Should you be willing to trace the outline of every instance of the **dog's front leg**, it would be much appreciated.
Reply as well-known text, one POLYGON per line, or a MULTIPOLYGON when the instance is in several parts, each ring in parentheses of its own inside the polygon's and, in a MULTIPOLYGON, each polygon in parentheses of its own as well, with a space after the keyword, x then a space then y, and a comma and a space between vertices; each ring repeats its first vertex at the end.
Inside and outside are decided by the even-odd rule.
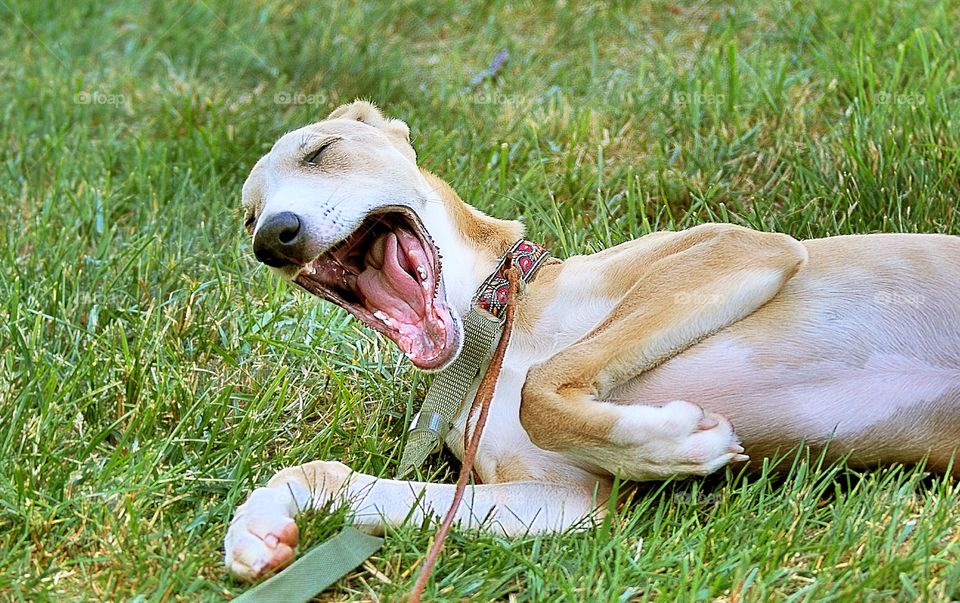
MULTIPOLYGON (((773 298, 806 260, 806 249, 791 237, 712 223, 681 232, 660 234, 652 246, 635 246, 636 252, 624 251, 606 273, 612 287, 620 281, 625 292, 620 302, 595 329, 529 372, 523 388, 520 419, 534 444, 633 480, 654 480, 676 475, 705 475, 743 456, 730 422, 719 416, 707 416, 694 401, 675 401, 661 407, 647 406, 640 399, 633 405, 611 403, 607 395, 615 388, 639 376, 706 337, 746 317, 773 298)), ((583 271, 599 269, 586 263, 583 271)))
MULTIPOLYGON (((294 519, 300 511, 348 504, 354 525, 375 532, 407 522, 417 526, 427 517, 442 517, 452 502, 455 485, 391 480, 355 473, 342 463, 317 461, 279 471, 265 487, 256 489, 236 512, 225 539, 225 563, 232 574, 240 579, 253 580, 287 563, 294 557, 299 535, 294 519)), ((606 482, 599 482, 595 487, 532 482, 511 482, 468 487, 455 520, 460 527, 485 529, 507 535, 559 531, 575 525, 590 515, 597 505, 605 501, 608 494, 606 482)))

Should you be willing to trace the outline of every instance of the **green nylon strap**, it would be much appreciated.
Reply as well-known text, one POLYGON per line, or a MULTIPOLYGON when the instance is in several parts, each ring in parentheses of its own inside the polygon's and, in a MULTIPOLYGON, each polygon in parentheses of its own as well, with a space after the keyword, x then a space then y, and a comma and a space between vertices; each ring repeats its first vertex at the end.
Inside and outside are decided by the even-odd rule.
POLYGON ((281 572, 232 600, 236 603, 305 603, 358 566, 381 547, 384 539, 363 533, 353 527, 346 527, 332 538, 313 548, 281 572))
POLYGON ((401 456, 397 477, 402 478, 408 475, 414 468, 422 466, 427 457, 440 449, 453 422, 469 392, 476 383, 481 369, 487 360, 501 329, 501 320, 473 306, 464 318, 464 347, 452 364, 437 375, 427 393, 421 409, 408 434, 408 438, 401 456))

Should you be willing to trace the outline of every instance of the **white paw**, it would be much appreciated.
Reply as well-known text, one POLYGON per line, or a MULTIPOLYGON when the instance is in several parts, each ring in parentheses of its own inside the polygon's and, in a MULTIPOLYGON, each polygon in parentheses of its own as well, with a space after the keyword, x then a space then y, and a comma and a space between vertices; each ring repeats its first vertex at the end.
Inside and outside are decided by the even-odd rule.
POLYGON ((300 533, 293 519, 298 512, 310 508, 322 508, 330 501, 336 502, 351 474, 351 470, 343 463, 316 461, 280 471, 269 481, 268 486, 256 489, 237 510, 225 537, 225 563, 229 572, 237 578, 249 581, 256 580, 285 566, 295 558, 300 533))
POLYGON ((707 475, 732 462, 740 462, 748 460, 730 422, 722 416, 704 412, 700 406, 684 401, 673 401, 659 408, 636 406, 623 408, 625 415, 611 433, 611 439, 625 445, 624 456, 619 465, 623 476, 635 480, 661 479, 672 476, 707 475))
POLYGON ((229 572, 235 577, 247 581, 252 581, 273 572, 289 563, 295 556, 294 550, 299 540, 299 530, 283 498, 290 499, 289 494, 275 488, 259 488, 253 492, 246 502, 238 508, 225 537, 225 563, 229 572))

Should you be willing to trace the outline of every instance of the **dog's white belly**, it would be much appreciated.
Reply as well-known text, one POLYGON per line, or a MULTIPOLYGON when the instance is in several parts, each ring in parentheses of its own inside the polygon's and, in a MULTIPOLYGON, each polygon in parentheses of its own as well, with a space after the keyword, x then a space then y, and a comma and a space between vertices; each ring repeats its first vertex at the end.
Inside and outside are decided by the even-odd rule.
POLYGON ((718 336, 617 390, 612 397, 623 403, 662 404, 678 399, 690 401, 731 419, 744 442, 776 440, 788 447, 800 442, 823 442, 831 438, 839 440, 856 436, 905 414, 914 415, 941 411, 952 402, 956 418, 960 421, 960 369, 934 365, 914 357, 892 354, 876 354, 861 365, 840 361, 823 361, 798 367, 793 361, 774 364, 756 362, 762 352, 730 336, 718 336))
POLYGON ((661 404, 680 398, 730 418, 749 453, 753 442, 766 451, 775 442, 785 449, 802 441, 817 443, 829 441, 837 453, 878 447, 885 442, 909 448, 914 444, 917 455, 932 445, 928 433, 952 434, 960 439, 960 245, 940 237, 913 237, 883 241, 887 237, 841 238, 807 242, 811 261, 774 300, 744 320, 703 341, 611 393, 612 398, 623 403, 661 404), (843 242, 842 253, 832 246, 843 242), (899 251, 890 251, 895 241, 899 251))

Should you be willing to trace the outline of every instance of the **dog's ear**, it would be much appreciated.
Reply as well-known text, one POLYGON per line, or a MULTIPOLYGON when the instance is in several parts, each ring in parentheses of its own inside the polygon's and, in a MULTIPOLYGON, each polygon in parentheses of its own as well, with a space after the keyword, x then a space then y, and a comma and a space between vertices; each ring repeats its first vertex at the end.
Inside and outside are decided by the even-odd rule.
POLYGON ((409 160, 416 164, 416 154, 410 143, 410 134, 408 125, 404 121, 384 117, 380 111, 373 103, 363 100, 357 100, 351 103, 342 105, 329 114, 328 119, 352 119, 380 129, 409 160))

